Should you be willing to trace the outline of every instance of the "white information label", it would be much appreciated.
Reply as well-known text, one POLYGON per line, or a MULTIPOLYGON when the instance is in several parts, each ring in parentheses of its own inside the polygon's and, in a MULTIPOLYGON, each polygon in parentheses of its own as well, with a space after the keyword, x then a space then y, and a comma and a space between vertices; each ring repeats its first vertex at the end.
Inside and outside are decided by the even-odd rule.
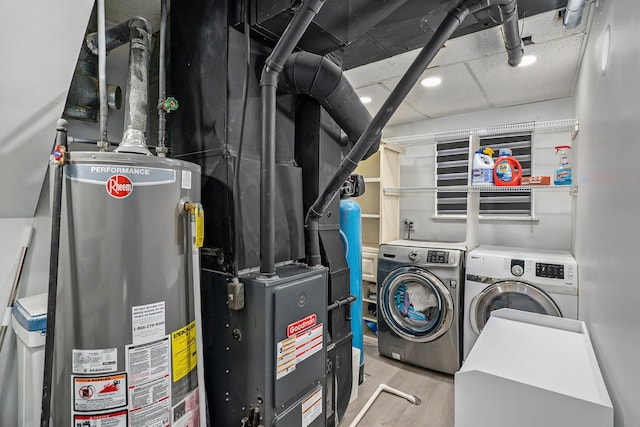
POLYGON ((173 422, 172 427, 191 427, 199 425, 199 401, 198 388, 189 393, 185 398, 172 408, 172 420, 173 422))
POLYGON ((321 323, 302 333, 296 334, 296 355, 297 363, 299 363, 321 350, 323 346, 323 324, 321 323))
POLYGON ((182 174, 182 180, 181 187, 184 189, 191 189, 192 185, 192 172, 187 170, 183 170, 181 176, 182 174))
POLYGON ((132 334, 133 344, 140 344, 158 340, 165 337, 165 301, 155 303, 132 307, 132 334))
POLYGON ((122 410, 114 412, 102 414, 82 415, 74 414, 74 426, 85 427, 128 427, 127 417, 128 415, 128 410, 122 410))
POLYGON ((279 379, 294 371, 296 367, 296 341, 295 337, 289 337, 284 340, 277 343, 276 366, 276 379, 279 379))
POLYGON ((84 377, 72 376, 72 384, 74 392, 74 411, 83 412, 109 410, 125 406, 127 405, 127 376, 125 372, 120 374, 96 377, 84 377))
POLYGON ((302 427, 308 427, 316 418, 322 414, 323 403, 322 392, 322 387, 318 387, 303 400, 302 405, 302 427))
POLYGON ((129 407, 130 425, 138 427, 163 427, 170 426, 171 406, 170 351, 170 337, 166 336, 162 339, 154 342, 138 345, 132 345, 126 346, 126 363, 129 374, 129 407))
POLYGON ((296 370, 297 365, 321 350, 323 347, 323 324, 320 323, 285 339, 277 343, 276 350, 276 379, 279 379, 296 370))
POLYGON ((117 348, 111 348, 109 349, 81 350, 73 349, 72 354, 72 372, 78 374, 85 374, 106 373, 115 372, 118 370, 117 363, 117 348))

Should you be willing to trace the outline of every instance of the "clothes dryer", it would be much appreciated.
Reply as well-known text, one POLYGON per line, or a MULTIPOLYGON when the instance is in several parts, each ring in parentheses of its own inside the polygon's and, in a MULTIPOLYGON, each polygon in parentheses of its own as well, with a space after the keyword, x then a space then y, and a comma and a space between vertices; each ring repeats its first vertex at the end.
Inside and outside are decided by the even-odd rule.
POLYGON ((380 354, 414 365, 451 374, 460 368, 462 351, 461 340, 463 297, 461 286, 464 278, 464 267, 466 248, 464 244, 451 244, 400 240, 381 245, 378 257, 378 307, 377 311, 378 327, 378 345, 380 354))
POLYGON ((482 245, 468 253, 467 259, 464 306, 463 351, 466 358, 477 339, 492 311, 501 308, 509 308, 577 320, 578 310, 578 290, 577 265, 574 257, 567 251, 525 249, 521 248, 482 245))

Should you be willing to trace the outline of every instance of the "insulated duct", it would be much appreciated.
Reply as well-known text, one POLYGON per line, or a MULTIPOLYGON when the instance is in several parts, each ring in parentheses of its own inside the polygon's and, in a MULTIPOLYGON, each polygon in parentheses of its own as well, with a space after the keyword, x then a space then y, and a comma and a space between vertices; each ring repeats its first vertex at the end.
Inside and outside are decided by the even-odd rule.
POLYGON ((469 14, 486 8, 495 5, 499 6, 502 15, 506 49, 510 66, 517 66, 522 58, 523 51, 518 29, 516 0, 466 0, 449 12, 425 47, 420 52, 358 140, 355 145, 342 162, 340 167, 308 211, 305 221, 308 238, 307 259, 309 266, 316 266, 321 264, 319 233, 319 220, 348 177, 353 171, 381 134, 382 130, 427 67, 444 44, 469 14))
MULTIPOLYGON (((151 155, 146 144, 145 134, 147 126, 147 105, 148 77, 151 33, 152 29, 148 21, 141 17, 134 17, 107 30, 105 44, 107 52, 128 42, 130 47, 125 110, 124 129, 123 138, 119 146, 115 151, 151 155)), ((96 55, 98 52, 97 33, 87 36, 87 44, 96 55)))
POLYGON ((586 0, 568 0, 563 19, 563 28, 567 30, 575 28, 579 25, 581 21, 584 8, 586 4, 586 0))
MULTIPOLYGON (((306 52, 297 52, 290 55, 285 65, 280 83, 280 89, 292 93, 308 95, 320 103, 345 133, 350 141, 355 144, 371 121, 371 116, 344 75, 342 69, 326 57, 306 52)), ((368 158, 378 150, 380 139, 379 135, 373 142, 370 148, 365 154, 364 159, 368 158)))
POLYGON ((308 27, 323 5, 325 0, 309 0, 302 3, 268 58, 263 69, 260 82, 262 105, 262 131, 261 168, 260 233, 260 274, 267 277, 275 275, 275 177, 276 97, 279 77, 284 67, 285 62, 294 49, 308 27))

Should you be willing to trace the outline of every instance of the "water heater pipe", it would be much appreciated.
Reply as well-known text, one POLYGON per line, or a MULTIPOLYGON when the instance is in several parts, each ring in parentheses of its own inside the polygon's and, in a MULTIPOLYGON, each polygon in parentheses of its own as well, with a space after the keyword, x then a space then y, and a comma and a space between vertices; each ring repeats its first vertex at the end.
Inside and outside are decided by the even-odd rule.
POLYGON ((107 136, 107 122, 108 112, 107 93, 106 70, 106 36, 105 13, 105 7, 104 0, 97 0, 98 39, 98 66, 100 110, 100 139, 97 144, 99 151, 109 151, 109 144, 107 136))
POLYGON ((164 105, 166 94, 166 35, 167 13, 167 0, 161 0, 160 40, 159 53, 159 76, 158 121, 158 144, 156 148, 156 155, 163 157, 166 155, 167 151, 165 144, 166 130, 166 112, 164 105))
POLYGON ((563 19, 563 28, 567 30, 575 28, 580 24, 582 17, 584 8, 586 4, 586 0, 568 0, 563 19))
POLYGON ((260 274, 266 277, 275 276, 275 184, 276 112, 276 96, 279 77, 284 67, 285 62, 294 49, 308 27, 323 5, 325 0, 306 0, 301 4, 268 58, 262 71, 260 82, 262 105, 262 128, 260 204, 260 274))
MULTIPOLYGON (((355 144, 372 119, 368 111, 345 76, 341 68, 326 57, 308 52, 296 52, 289 56, 285 65, 280 83, 280 89, 292 93, 308 95, 319 102, 345 133, 350 141, 355 144)), ((368 158, 378 150, 380 140, 379 136, 365 155, 364 159, 368 158)))
POLYGON ((49 427, 50 419, 54 348, 56 311, 60 242, 60 230, 62 203, 63 169, 66 162, 68 121, 61 119, 57 121, 56 148, 53 164, 54 168, 54 177, 52 201, 52 206, 50 254, 48 287, 47 314, 42 393, 40 427, 49 427))
POLYGON ((508 62, 510 66, 518 66, 523 53, 518 28, 516 0, 467 0, 450 10, 432 37, 415 59, 346 157, 343 160, 338 170, 318 197, 307 213, 305 222, 308 239, 307 256, 308 265, 315 266, 321 265, 319 234, 319 220, 348 177, 354 170, 381 134, 383 129, 409 92, 444 44, 469 14, 486 8, 495 5, 499 6, 504 20, 503 25, 505 37, 505 45, 508 55, 508 62))

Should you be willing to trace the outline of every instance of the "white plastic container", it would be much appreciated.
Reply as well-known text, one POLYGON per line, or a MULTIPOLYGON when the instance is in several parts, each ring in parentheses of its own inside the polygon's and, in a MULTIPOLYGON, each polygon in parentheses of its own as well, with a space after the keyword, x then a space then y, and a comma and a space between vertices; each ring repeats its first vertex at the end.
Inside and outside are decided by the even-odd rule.
POLYGON ((358 396, 359 377, 360 359, 361 350, 356 347, 352 347, 352 386, 349 403, 353 402, 358 396))
POLYGON ((471 185, 476 186, 490 186, 494 184, 494 162, 491 156, 485 154, 479 149, 474 155, 472 163, 472 170, 471 185))
POLYGON ((36 426, 40 424, 40 404, 42 397, 42 393, 46 329, 47 293, 18 299, 13 308, 12 324, 17 336, 18 396, 18 427, 24 427, 36 426))

